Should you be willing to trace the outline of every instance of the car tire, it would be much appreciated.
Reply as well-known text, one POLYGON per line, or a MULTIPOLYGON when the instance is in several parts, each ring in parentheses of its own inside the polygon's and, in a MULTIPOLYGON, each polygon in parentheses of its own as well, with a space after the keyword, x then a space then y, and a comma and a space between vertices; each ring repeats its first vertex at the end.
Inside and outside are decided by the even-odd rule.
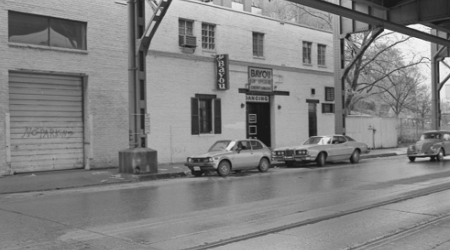
POLYGON ((326 157, 325 153, 320 153, 317 157, 316 161, 318 166, 323 167, 325 165, 326 157))
POLYGON ((408 157, 411 162, 414 162, 416 158, 417 157, 408 157))
POLYGON ((267 172, 270 166, 270 165, 269 161, 265 158, 262 158, 259 163, 258 168, 259 171, 262 172, 267 172))
POLYGON ((350 158, 350 162, 353 164, 355 164, 359 162, 360 158, 360 154, 359 150, 355 150, 352 154, 350 158))
POLYGON ((230 173, 231 169, 230 163, 227 161, 221 161, 219 164, 218 169, 217 167, 217 172, 220 176, 224 177, 228 175, 230 173))
POLYGON ((289 162, 285 162, 285 164, 287 168, 291 168, 295 166, 295 162, 293 162, 287 161, 289 162))
POLYGON ((192 175, 196 177, 201 177, 203 175, 203 171, 191 171, 192 175))
POLYGON ((444 155, 444 153, 442 149, 441 148, 436 156, 436 160, 439 162, 443 161, 444 155))

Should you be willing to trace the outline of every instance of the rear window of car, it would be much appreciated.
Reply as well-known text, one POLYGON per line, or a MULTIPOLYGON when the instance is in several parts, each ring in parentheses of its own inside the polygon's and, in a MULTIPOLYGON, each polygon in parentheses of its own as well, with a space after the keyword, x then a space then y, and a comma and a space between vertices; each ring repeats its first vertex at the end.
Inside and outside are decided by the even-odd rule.
POLYGON ((255 150, 256 149, 262 149, 263 147, 261 143, 257 141, 251 141, 252 148, 255 150))
POLYGON ((349 141, 356 141, 354 139, 348 136, 343 136, 349 141))
POLYGON ((420 140, 435 139, 441 139, 442 137, 443 136, 439 133, 427 133, 423 134, 420 138, 420 140))

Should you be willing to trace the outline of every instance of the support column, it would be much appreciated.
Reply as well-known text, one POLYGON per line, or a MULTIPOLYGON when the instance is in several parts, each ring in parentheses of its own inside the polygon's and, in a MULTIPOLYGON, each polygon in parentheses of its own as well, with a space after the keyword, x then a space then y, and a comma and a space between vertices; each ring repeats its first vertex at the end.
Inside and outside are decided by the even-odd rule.
POLYGON ((152 149, 147 148, 145 125, 145 116, 147 112, 146 91, 146 54, 143 47, 140 47, 138 51, 136 45, 138 40, 144 38, 145 24, 145 0, 128 0, 128 20, 129 24, 128 28, 129 40, 128 62, 129 108, 129 149, 119 151, 119 173, 135 174, 158 173, 157 158, 157 151, 152 149))
MULTIPOLYGON (((344 108, 345 100, 345 82, 342 78, 342 70, 344 66, 344 57, 343 53, 345 48, 344 45, 344 40, 341 34, 342 29, 341 24, 341 18, 338 16, 333 16, 333 37, 334 41, 333 45, 334 49, 334 71, 335 93, 335 134, 345 134, 345 112, 344 108)), ((340 0, 334 0, 336 4, 340 5, 340 0)))

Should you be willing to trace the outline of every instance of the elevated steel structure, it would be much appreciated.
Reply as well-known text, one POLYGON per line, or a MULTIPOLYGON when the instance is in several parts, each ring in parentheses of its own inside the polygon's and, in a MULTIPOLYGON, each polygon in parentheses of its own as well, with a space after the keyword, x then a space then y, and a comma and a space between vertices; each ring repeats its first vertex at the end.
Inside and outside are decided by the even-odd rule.
POLYGON ((328 12, 339 16, 335 18, 334 27, 335 71, 335 89, 336 93, 335 106, 335 133, 345 133, 345 113, 343 109, 345 97, 345 83, 342 77, 345 64, 343 56, 344 51, 344 38, 354 33, 378 29, 387 29, 431 42, 432 59, 432 122, 433 128, 440 129, 440 111, 439 102, 440 98, 439 93, 441 89, 450 76, 446 77, 440 82, 440 66, 450 67, 442 61, 450 55, 449 49, 450 47, 450 1, 446 0, 335 0, 331 3, 323 0, 286 0, 288 1, 328 12), (407 27, 413 24, 421 24, 431 28, 434 32, 426 33, 407 27))

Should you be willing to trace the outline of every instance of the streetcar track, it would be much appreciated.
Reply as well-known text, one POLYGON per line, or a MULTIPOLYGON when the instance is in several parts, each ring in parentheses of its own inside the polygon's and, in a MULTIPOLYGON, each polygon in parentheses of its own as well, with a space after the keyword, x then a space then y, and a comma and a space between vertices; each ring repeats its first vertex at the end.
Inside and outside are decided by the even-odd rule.
MULTIPOLYGON (((415 191, 408 192, 404 195, 402 197, 390 199, 372 204, 329 215, 322 216, 315 218, 301 221, 277 227, 230 238, 214 242, 207 243, 203 245, 183 249, 185 250, 199 250, 215 248, 238 242, 260 237, 304 226, 318 223, 329 220, 334 219, 368 210, 416 198, 448 190, 450 190, 450 184, 445 183, 415 191)), ((380 238, 373 241, 364 243, 364 245, 357 246, 354 248, 348 248, 348 250, 356 250, 361 249, 371 244, 375 244, 385 238, 380 238)), ((440 219, 444 219, 444 217, 439 217, 423 224, 417 225, 410 230, 412 230, 416 227, 423 227, 440 219)), ((393 237, 402 232, 400 232, 391 236, 393 237)), ((445 216, 450 218, 450 214, 445 216)))
POLYGON ((438 222, 445 220, 450 218, 450 214, 440 216, 412 226, 408 228, 403 228, 399 230, 389 234, 363 243, 356 246, 350 247, 345 250, 354 250, 363 249, 368 250, 376 248, 374 247, 379 247, 384 245, 394 240, 402 238, 413 234, 420 230, 438 222))

